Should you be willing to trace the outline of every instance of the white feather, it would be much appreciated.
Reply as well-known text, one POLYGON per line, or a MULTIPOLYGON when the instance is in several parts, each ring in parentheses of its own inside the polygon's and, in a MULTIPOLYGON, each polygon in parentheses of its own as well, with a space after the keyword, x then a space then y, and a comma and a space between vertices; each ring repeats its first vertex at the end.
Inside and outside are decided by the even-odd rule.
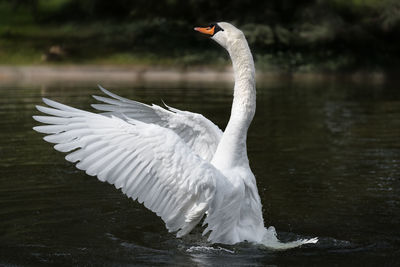
MULTIPOLYGON (((228 50, 232 60, 235 73, 234 98, 230 120, 224 133, 210 121, 199 114, 179 110, 165 105, 167 109, 154 105, 148 105, 118 96, 98 86, 108 97, 94 96, 95 99, 106 104, 93 104, 94 108, 108 112, 101 114, 97 114, 81 110, 44 98, 43 102, 50 107, 37 106, 37 110, 48 115, 32 117, 38 121, 49 125, 33 127, 36 131, 47 134, 44 138, 47 142, 55 143, 54 149, 67 153, 66 160, 76 163, 76 167, 101 180, 112 184, 132 199, 136 199, 163 219, 168 230, 176 233, 180 237, 190 232, 206 214, 204 235, 211 231, 208 237, 208 241, 229 244, 246 241, 261 243, 268 237, 270 244, 280 248, 284 247, 270 230, 264 227, 261 203, 254 176, 250 170, 246 148, 247 131, 255 112, 255 73, 253 59, 243 33, 229 23, 218 23, 222 29, 211 37, 228 50)), ((314 239, 295 242, 285 246, 292 247, 317 241, 314 239)))
POLYGON ((148 123, 153 123, 172 130, 188 144, 193 151, 205 160, 210 161, 214 154, 222 135, 222 131, 214 124, 200 114, 179 110, 165 105, 169 110, 160 107, 154 104, 151 106, 124 98, 110 92, 100 86, 99 87, 103 92, 112 98, 93 96, 96 100, 107 104, 92 104, 93 108, 103 111, 107 111, 106 115, 113 115, 127 120, 132 119, 139 120, 148 123))

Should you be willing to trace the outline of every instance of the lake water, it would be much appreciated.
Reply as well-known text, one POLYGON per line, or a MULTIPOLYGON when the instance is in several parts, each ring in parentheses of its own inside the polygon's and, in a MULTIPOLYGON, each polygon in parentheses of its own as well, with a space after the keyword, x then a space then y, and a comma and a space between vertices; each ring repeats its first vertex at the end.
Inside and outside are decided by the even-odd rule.
MULTIPOLYGON (((387 82, 373 83, 356 83, 336 81, 298 82, 288 80, 271 82, 258 86, 257 112, 248 136, 248 148, 251 167, 256 176, 266 225, 275 227, 282 241, 319 236, 319 243, 285 251, 274 251, 246 243, 231 246, 207 244, 200 236, 200 227, 184 239, 178 239, 167 232, 161 219, 136 202, 128 199, 113 187, 79 171, 48 143, 42 140, 43 135, 33 131, 34 122, 31 116, 36 114, 35 105, 41 103, 41 97, 47 97, 75 107, 91 110, 90 104, 95 102, 90 95, 102 93, 93 84, 25 85, 0 85, 0 265, 152 265, 189 266, 346 265, 399 266, 400 262, 400 84, 387 82)), ((161 104, 161 99, 171 106, 204 114, 223 129, 229 117, 232 93, 230 84, 143 84, 129 85, 116 83, 104 86, 120 95, 143 102, 161 104)))

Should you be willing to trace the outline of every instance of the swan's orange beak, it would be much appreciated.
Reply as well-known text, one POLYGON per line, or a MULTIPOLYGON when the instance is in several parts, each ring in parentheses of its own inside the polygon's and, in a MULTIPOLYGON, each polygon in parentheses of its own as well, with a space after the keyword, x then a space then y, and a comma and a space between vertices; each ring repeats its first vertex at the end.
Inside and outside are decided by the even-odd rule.
POLYGON ((213 36, 214 35, 215 27, 215 26, 211 27, 195 27, 194 30, 204 34, 213 36))

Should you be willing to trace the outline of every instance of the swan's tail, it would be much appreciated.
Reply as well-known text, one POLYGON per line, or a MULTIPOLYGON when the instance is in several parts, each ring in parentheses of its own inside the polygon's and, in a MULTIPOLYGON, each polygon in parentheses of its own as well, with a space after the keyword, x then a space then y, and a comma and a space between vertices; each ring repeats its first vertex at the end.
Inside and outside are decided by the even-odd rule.
POLYGON ((318 242, 318 238, 305 239, 301 239, 294 241, 284 243, 284 242, 279 241, 275 228, 271 226, 272 227, 266 228, 265 227, 265 232, 262 240, 260 244, 270 249, 279 250, 284 250, 293 248, 301 246, 305 244, 314 244, 318 242))

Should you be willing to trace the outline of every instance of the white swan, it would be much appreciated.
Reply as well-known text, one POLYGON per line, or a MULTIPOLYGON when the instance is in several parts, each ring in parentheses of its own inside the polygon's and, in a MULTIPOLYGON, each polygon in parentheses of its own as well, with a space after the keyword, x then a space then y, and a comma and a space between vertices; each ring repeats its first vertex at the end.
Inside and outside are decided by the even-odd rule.
POLYGON ((280 243, 273 228, 265 229, 262 213, 262 207, 254 176, 250 169, 246 147, 247 130, 254 116, 256 107, 255 70, 252 56, 246 40, 242 32, 229 23, 221 22, 205 28, 194 29, 209 36, 227 50, 232 60, 235 77, 234 96, 230 120, 224 132, 202 115, 172 108, 165 109, 155 105, 148 105, 120 97, 100 87, 109 97, 93 96, 103 103, 92 106, 106 113, 97 114, 73 108, 48 99, 42 99, 49 107, 37 106, 37 110, 52 116, 34 116, 35 120, 49 125, 33 127, 36 131, 48 134, 43 140, 57 144, 53 147, 58 151, 70 153, 65 158, 71 162, 77 162, 76 167, 101 180, 114 185, 129 197, 136 199, 163 219, 169 232, 177 232, 177 238, 185 235, 191 231, 206 214, 203 225, 207 225, 203 234, 209 233, 208 240, 213 243, 233 244, 244 241, 259 243, 275 248, 290 248, 306 243, 316 243, 317 239, 301 240, 289 243, 280 243))

